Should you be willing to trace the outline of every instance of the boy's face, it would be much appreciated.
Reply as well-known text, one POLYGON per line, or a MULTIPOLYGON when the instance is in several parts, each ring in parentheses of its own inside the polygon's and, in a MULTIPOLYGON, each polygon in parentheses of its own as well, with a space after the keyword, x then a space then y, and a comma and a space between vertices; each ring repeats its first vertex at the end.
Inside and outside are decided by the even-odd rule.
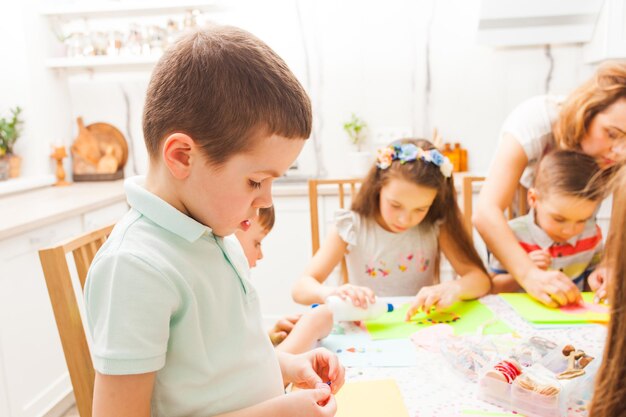
POLYGON ((261 243, 269 231, 261 226, 262 225, 255 219, 251 224, 247 231, 239 230, 235 233, 242 247, 249 264, 250 268, 255 267, 257 260, 261 260, 263 256, 261 243))
POLYGON ((245 152, 236 154, 221 166, 216 168, 208 164, 205 157, 198 150, 189 157, 198 159, 191 162, 191 172, 185 183, 185 208, 191 217, 212 229, 216 236, 227 236, 238 230, 247 231, 250 226, 250 220, 257 216, 259 208, 272 206, 271 187, 274 179, 283 175, 299 154, 306 141, 298 139, 288 139, 274 135, 256 139, 245 152))
POLYGON ((538 226, 545 231, 552 240, 559 243, 565 242, 583 232, 586 222, 593 217, 598 206, 599 202, 589 200, 577 197, 557 194, 546 196, 539 196, 535 189, 529 189, 529 205, 535 209, 535 221, 538 226))

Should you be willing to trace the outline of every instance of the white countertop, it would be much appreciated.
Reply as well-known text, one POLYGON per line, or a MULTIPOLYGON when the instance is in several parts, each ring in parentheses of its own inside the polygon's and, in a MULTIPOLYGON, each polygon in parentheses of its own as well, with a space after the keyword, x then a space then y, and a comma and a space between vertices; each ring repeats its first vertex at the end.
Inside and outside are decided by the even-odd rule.
POLYGON ((107 182, 81 182, 62 187, 46 187, 0 198, 0 216, 3 220, 0 224, 0 240, 74 216, 119 202, 125 201, 125 195, 123 189, 123 180, 107 182))

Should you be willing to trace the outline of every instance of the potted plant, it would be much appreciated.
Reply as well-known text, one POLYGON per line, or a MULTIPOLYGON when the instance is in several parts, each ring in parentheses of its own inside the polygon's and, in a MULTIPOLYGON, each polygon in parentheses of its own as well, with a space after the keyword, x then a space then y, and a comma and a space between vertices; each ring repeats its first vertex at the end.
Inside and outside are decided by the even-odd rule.
POLYGON ((364 176, 372 165, 372 157, 370 152, 361 150, 367 139, 367 123, 353 113, 350 119, 343 124, 343 130, 347 133, 352 144, 356 147, 356 151, 350 152, 348 155, 349 166, 351 176, 360 177, 364 176))
POLYGON ((21 158, 14 153, 14 145, 21 133, 23 121, 20 117, 22 109, 18 106, 10 110, 11 116, 6 118, 1 116, 0 121, 0 180, 19 176, 21 162, 21 158))

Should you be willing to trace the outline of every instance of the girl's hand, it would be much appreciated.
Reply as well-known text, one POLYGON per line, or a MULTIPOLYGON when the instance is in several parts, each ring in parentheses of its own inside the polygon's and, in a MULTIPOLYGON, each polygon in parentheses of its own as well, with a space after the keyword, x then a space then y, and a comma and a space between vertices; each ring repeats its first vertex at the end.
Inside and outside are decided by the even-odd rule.
POLYGON ((551 256, 547 250, 535 250, 528 254, 530 258, 537 267, 543 270, 547 270, 551 266, 552 260, 551 256))
POLYGON ((607 302, 608 291, 607 291, 610 275, 607 267, 598 267, 588 276, 588 283, 591 290, 595 292, 594 303, 607 302))
POLYGON ((291 417, 330 417, 335 416, 337 409, 336 402, 329 386, 324 383, 318 383, 314 389, 297 390, 290 393, 285 397, 290 403, 291 407, 285 414, 291 417))
POLYGON ((424 287, 419 291, 411 305, 405 317, 406 322, 410 320, 412 316, 419 312, 420 310, 427 313, 434 307, 438 309, 447 307, 459 300, 460 288, 454 280, 436 285, 424 287))
POLYGON ((332 393, 336 393, 344 383, 345 371, 344 367, 340 364, 336 355, 325 348, 317 348, 303 354, 297 355, 283 354, 288 355, 283 362, 283 375, 285 383, 292 382, 297 388, 315 388, 318 383, 328 383, 331 389, 332 393))
POLYGON ((297 315, 285 316, 275 323, 272 329, 269 330, 269 336, 272 343, 275 346, 281 343, 293 329, 295 325, 301 317, 301 313, 297 315))
POLYGON ((350 284, 345 284, 338 287, 329 295, 335 295, 339 296, 342 300, 350 299, 353 305, 359 307, 366 309, 368 305, 375 303, 375 294, 373 290, 367 287, 357 286, 350 284))
POLYGON ((559 271, 544 271, 538 268, 533 268, 529 272, 520 284, 530 295, 546 305, 554 308, 574 303, 579 303, 583 301, 579 290, 569 277, 559 271))

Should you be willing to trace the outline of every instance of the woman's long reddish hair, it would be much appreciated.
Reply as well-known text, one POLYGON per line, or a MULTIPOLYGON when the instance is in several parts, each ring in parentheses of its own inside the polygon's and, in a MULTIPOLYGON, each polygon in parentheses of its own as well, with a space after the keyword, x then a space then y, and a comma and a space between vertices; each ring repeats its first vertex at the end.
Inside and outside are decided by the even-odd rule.
POLYGON ((626 168, 621 169, 615 182, 614 193, 615 201, 613 207, 607 250, 606 263, 611 277, 610 282, 609 300, 611 304, 611 317, 608 330, 608 335, 602 364, 596 379, 596 386, 590 411, 590 417, 607 417, 626 416, 626 271, 626 168))

